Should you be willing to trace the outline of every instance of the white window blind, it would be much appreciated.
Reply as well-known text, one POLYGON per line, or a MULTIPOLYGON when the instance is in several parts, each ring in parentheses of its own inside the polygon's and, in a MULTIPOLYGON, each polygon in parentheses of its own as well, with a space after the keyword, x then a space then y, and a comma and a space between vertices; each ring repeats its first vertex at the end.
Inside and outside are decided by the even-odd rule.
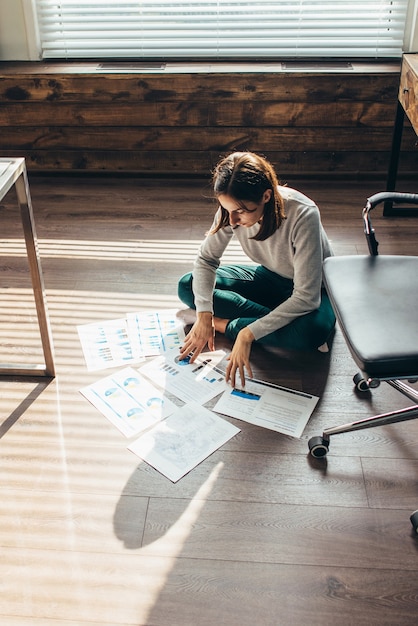
POLYGON ((197 0, 186 2, 178 0, 36 0, 37 12, 43 58, 172 59, 228 59, 332 57, 396 57, 401 56, 408 0, 323 0, 276 1, 260 0, 197 0))

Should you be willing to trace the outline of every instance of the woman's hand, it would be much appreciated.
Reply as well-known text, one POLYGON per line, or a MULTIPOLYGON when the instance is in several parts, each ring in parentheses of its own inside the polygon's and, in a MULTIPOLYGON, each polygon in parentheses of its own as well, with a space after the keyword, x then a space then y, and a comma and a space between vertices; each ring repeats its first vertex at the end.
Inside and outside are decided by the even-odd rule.
POLYGON ((236 376, 238 371, 242 387, 245 387, 245 369, 248 375, 252 378, 253 376, 249 359, 251 350, 252 343, 255 339, 253 333, 246 327, 241 330, 238 334, 228 360, 229 362, 226 371, 226 381, 231 383, 232 387, 236 387, 236 376))
POLYGON ((186 337, 183 345, 180 351, 180 358, 184 358, 190 355, 190 363, 193 363, 197 357, 202 351, 207 344, 209 350, 214 352, 215 348, 214 338, 215 334, 215 329, 213 323, 213 316, 211 312, 203 312, 197 314, 197 319, 186 337))

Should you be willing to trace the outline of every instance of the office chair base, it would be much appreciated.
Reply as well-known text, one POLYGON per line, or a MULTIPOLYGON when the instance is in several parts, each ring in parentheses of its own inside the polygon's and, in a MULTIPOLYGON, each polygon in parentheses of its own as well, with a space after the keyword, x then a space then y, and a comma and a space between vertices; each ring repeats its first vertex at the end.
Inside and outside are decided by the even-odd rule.
MULTIPOLYGON (((418 418, 418 391, 406 383, 401 380, 385 380, 386 383, 416 403, 409 407, 370 417, 338 426, 328 428, 323 431, 322 436, 315 436, 308 440, 309 453, 316 458, 322 458, 326 456, 329 450, 330 438, 333 435, 345 433, 377 426, 397 423, 418 418)), ((352 379, 358 391, 364 392, 377 387, 381 381, 377 379, 365 379, 361 373, 357 373, 352 379)), ((410 379, 409 382, 415 382, 417 379, 410 379)))
POLYGON ((377 426, 380 426, 407 421, 418 418, 418 404, 406 408, 370 417, 364 419, 325 429, 321 436, 316 436, 309 439, 308 444, 310 454, 316 458, 322 458, 328 453, 330 440, 331 436, 355 431, 377 426))
MULTIPOLYGON (((383 380, 413 401, 418 402, 418 392, 416 391, 407 384, 400 380, 371 378, 365 378, 360 371, 353 376, 353 382, 358 392, 365 392, 371 389, 374 389, 380 386, 381 381, 383 380)), ((412 384, 417 382, 417 378, 408 378, 408 382, 412 384)))

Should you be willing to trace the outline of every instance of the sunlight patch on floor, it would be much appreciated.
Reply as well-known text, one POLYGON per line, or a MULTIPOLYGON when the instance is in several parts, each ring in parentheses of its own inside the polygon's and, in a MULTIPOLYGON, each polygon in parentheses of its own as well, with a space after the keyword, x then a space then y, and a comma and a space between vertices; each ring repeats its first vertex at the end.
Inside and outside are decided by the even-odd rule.
MULTIPOLYGON (((38 239, 38 245, 41 257, 47 259, 66 259, 114 261, 123 260, 158 263, 177 262, 192 264, 202 240, 157 239, 143 240, 109 241, 50 239, 38 239)), ((22 239, 8 239, 0 241, 0 257, 26 257, 26 248, 22 239)), ((232 240, 224 257, 224 262, 239 262, 246 258, 237 242, 232 240)))
MULTIPOLYGON (((127 312, 152 311, 184 308, 176 295, 142 293, 91 291, 69 291, 61 290, 47 290, 47 305, 49 314, 56 359, 59 365, 70 365, 79 362, 83 357, 76 326, 90 323, 95 323, 126 317, 127 312)), ((0 361, 4 362, 27 363, 33 359, 38 360, 43 355, 40 336, 32 290, 28 288, 0 289, 0 304, 1 308, 0 325, 0 361)))

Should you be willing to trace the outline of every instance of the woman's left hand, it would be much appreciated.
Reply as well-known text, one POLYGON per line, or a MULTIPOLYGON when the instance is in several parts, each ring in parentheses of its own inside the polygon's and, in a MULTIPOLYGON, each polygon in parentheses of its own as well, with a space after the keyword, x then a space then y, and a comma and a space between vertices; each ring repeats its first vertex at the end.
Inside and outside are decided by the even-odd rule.
POLYGON ((252 343, 255 339, 253 333, 246 327, 241 330, 238 334, 228 360, 229 362, 226 371, 226 381, 231 383, 232 387, 236 387, 236 376, 238 371, 242 387, 245 387, 245 370, 252 379, 253 375, 249 359, 251 350, 252 343))

